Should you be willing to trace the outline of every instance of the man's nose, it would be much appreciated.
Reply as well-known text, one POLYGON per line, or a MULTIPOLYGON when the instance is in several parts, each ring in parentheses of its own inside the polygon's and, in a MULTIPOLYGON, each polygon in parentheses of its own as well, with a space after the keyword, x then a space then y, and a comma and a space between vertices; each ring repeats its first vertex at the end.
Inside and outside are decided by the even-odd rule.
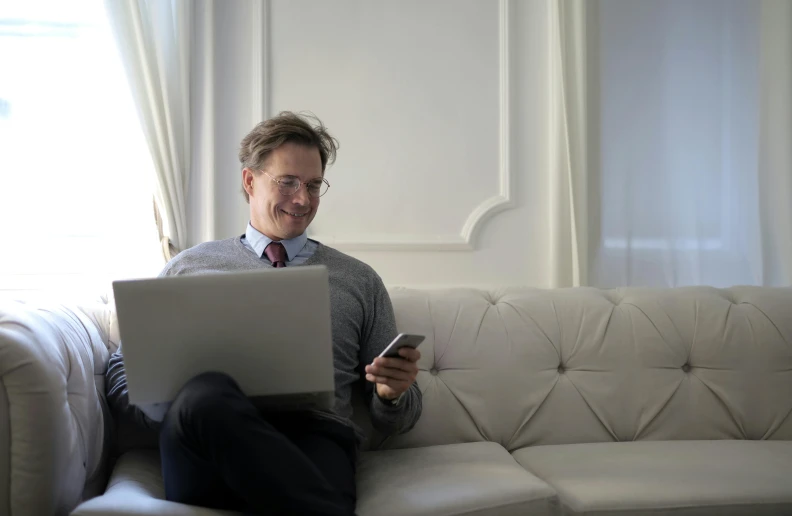
POLYGON ((310 197, 307 189, 307 185, 301 184, 297 191, 292 197, 293 201, 298 204, 302 206, 306 205, 310 203, 310 197))

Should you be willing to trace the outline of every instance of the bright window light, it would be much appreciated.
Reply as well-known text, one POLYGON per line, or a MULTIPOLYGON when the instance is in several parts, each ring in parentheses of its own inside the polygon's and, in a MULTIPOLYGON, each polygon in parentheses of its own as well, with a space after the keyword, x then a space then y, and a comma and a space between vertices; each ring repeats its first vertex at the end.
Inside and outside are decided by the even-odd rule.
POLYGON ((55 0, 28 0, 0 3, 0 294, 40 291, 79 291, 103 294, 114 279, 155 275, 163 265, 153 217, 153 166, 101 0, 66 2, 55 0))

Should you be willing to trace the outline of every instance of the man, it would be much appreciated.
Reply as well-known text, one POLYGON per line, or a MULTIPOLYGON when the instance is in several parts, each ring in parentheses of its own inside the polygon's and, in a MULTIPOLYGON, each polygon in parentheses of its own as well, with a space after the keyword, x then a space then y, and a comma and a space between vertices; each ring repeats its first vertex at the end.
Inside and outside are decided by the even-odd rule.
POLYGON ((329 272, 336 398, 333 412, 266 413, 258 410, 229 376, 209 372, 187 382, 170 406, 160 425, 139 408, 129 405, 121 349, 111 359, 107 374, 108 403, 121 426, 127 421, 158 435, 166 497, 172 501, 221 509, 233 509, 260 514, 353 515, 356 500, 355 465, 361 431, 350 421, 352 390, 362 385, 373 427, 386 435, 410 430, 421 414, 422 398, 415 382, 419 350, 402 348, 399 358, 376 358, 397 333, 390 299, 379 276, 367 265, 305 236, 329 184, 323 176, 328 163, 334 162, 337 144, 317 118, 314 126, 304 117, 287 112, 257 125, 242 141, 240 153, 243 193, 250 206, 250 219, 244 235, 230 239, 204 243, 183 252, 168 263, 160 276, 323 264, 329 272))

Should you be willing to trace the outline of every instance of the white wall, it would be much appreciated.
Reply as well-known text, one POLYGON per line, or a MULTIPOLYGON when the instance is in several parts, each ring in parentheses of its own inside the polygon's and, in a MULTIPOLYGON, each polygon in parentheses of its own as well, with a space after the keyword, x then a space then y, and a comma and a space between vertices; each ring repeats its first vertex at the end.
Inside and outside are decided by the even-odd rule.
POLYGON ((548 1, 450 0, 378 2, 359 0, 289 0, 218 2, 203 0, 205 24, 195 77, 205 95, 207 70, 213 69, 210 94, 197 101, 193 115, 214 128, 196 135, 198 146, 191 198, 191 243, 241 234, 247 219, 247 207, 239 191, 238 141, 258 120, 283 109, 316 112, 342 144, 337 161, 326 176, 332 185, 311 228, 311 236, 370 263, 390 285, 447 286, 548 285, 549 243, 547 166, 548 132, 548 1))

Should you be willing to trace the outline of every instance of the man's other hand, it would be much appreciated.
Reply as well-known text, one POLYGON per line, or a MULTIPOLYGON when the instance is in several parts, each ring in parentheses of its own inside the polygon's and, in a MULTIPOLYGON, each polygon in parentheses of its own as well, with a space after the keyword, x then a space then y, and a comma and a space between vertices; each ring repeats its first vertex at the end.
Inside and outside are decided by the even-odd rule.
POLYGON ((416 380, 418 369, 417 363, 421 356, 420 351, 414 348, 404 347, 399 350, 400 358, 376 357, 372 364, 365 366, 366 380, 375 383, 376 390, 379 397, 388 400, 395 399, 408 390, 416 380))

